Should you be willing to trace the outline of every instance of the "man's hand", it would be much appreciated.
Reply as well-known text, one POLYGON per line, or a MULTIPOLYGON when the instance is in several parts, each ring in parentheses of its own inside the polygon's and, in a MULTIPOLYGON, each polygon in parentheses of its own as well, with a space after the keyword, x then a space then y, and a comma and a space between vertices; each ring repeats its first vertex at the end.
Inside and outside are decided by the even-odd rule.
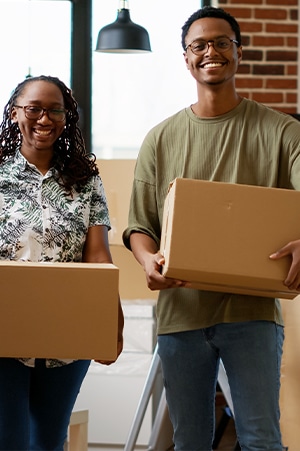
POLYGON ((160 252, 156 243, 150 236, 142 233, 131 233, 130 240, 131 249, 136 259, 144 269, 146 276, 147 285, 150 290, 160 290, 169 288, 184 287, 188 286, 187 282, 184 281, 166 278, 162 274, 162 267, 165 263, 165 259, 160 252))
POLYGON ((291 265, 287 276, 284 283, 290 290, 296 290, 300 292, 300 240, 289 242, 289 243, 274 253, 270 255, 270 259, 275 260, 288 256, 292 257, 291 258, 291 265))
POLYGON ((158 252, 155 254, 145 254, 144 259, 144 268, 146 275, 147 285, 150 290, 160 290, 170 288, 182 287, 186 286, 186 282, 179 280, 167 278, 161 275, 162 269, 163 264, 164 265, 165 261, 164 257, 158 252))

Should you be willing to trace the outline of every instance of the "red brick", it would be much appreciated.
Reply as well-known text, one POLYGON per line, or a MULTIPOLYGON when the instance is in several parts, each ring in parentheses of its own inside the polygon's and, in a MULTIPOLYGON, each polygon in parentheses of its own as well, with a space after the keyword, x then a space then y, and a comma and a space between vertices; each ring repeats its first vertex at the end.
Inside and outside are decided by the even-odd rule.
MULTIPOLYGON (((242 4, 245 5, 257 5, 261 4, 261 0, 244 0, 242 4)), ((231 0, 230 3, 233 4, 241 4, 241 0, 231 0)))
POLYGON ((263 64, 265 65, 253 65, 252 73, 258 75, 284 75, 284 66, 282 65, 269 65, 263 64))
POLYGON ((254 47, 261 46, 278 46, 283 47, 284 45, 284 38, 281 36, 268 36, 254 35, 252 38, 252 44, 254 47))
POLYGON ((273 33, 275 32, 280 33, 297 33, 298 29, 297 25, 291 24, 287 24, 279 23, 281 24, 270 23, 266 23, 265 26, 267 34, 268 32, 273 33))
POLYGON ((282 20, 286 20, 287 18, 287 13, 286 9, 255 9, 254 14, 255 12, 255 18, 262 19, 282 20))
POLYGON ((289 79, 285 78, 275 79, 268 78, 267 80, 266 78, 266 88, 269 89, 297 89, 297 80, 295 79, 289 79))
POLYGON ((255 78, 251 77, 252 78, 248 78, 242 77, 244 78, 238 78, 237 76, 236 81, 236 86, 238 89, 245 88, 251 89, 256 88, 261 88, 263 87, 263 83, 262 79, 255 78))
POLYGON ((238 22, 240 19, 241 18, 251 18, 252 16, 252 9, 250 8, 239 8, 233 7, 226 5, 226 7, 224 7, 225 10, 236 18, 238 18, 238 22))
POLYGON ((288 36, 287 38, 286 36, 286 41, 288 49, 289 48, 294 47, 298 48, 298 38, 294 36, 288 36))
MULTIPOLYGON (((266 4, 269 5, 277 5, 281 6, 283 5, 283 1, 281 0, 265 0, 266 4)), ((292 5, 296 5, 298 4, 298 0, 284 0, 284 4, 285 6, 292 5)))
POLYGON ((295 103, 296 105, 297 101, 297 93, 286 93, 286 102, 289 103, 295 103))
POLYGON ((243 50, 243 60, 252 61, 262 61, 263 59, 263 52, 259 50, 247 50, 245 47, 243 50))
POLYGON ((289 15, 290 19, 293 20, 298 21, 298 10, 290 10, 289 15))
POLYGON ((251 39, 249 35, 243 35, 241 40, 242 44, 242 46, 247 46, 251 43, 250 42, 251 39))
POLYGON ((246 32, 248 33, 251 32, 262 32, 263 30, 263 24, 259 22, 245 22, 239 21, 240 26, 242 34, 246 32))
POLYGON ((280 62, 287 61, 297 61, 298 56, 298 52, 294 51, 275 51, 271 50, 266 52, 266 60, 269 61, 282 61, 280 62))
POLYGON ((286 68, 286 74, 289 75, 297 75, 298 73, 298 66, 296 65, 287 65, 286 68))
POLYGON ((253 99, 259 102, 266 103, 266 102, 271 103, 282 103, 283 101, 283 95, 282 93, 274 92, 253 92, 252 95, 253 99))

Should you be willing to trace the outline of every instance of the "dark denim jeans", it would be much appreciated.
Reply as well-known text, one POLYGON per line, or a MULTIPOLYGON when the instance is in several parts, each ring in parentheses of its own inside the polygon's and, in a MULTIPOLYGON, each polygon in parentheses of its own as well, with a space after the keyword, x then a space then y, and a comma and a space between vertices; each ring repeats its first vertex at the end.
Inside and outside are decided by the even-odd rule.
POLYGON ((90 360, 80 360, 61 367, 46 368, 44 359, 38 359, 34 368, 26 366, 17 360, 8 358, 0 358, 0 451, 32 451, 40 450, 63 451, 64 444, 66 437, 71 413, 83 380, 90 364, 90 360))
POLYGON ((214 432, 214 403, 219 364, 219 360, 222 359, 228 377, 234 409, 236 430, 242 451, 282 451, 281 436, 279 422, 279 405, 280 371, 284 333, 283 328, 272 322, 262 321, 220 324, 204 329, 158 336, 158 352, 161 358, 167 402, 174 431, 175 451, 211 451, 214 432))

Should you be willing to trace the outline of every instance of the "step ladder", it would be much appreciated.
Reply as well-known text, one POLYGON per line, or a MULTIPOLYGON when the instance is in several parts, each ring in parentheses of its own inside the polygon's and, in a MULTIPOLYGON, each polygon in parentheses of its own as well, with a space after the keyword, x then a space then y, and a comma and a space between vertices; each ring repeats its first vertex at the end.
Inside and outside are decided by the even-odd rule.
MULTIPOLYGON (((140 400, 125 444, 124 451, 134 451, 137 439, 150 398, 154 391, 157 382, 161 383, 162 377, 161 364, 156 345, 148 374, 144 386, 140 400)), ((171 423, 169 417, 166 401, 164 388, 162 388, 160 399, 158 404, 148 445, 147 451, 167 451, 173 449, 173 443, 172 438, 173 432, 171 423)), ((227 376, 222 361, 220 361, 218 377, 218 383, 228 406, 234 416, 234 412, 227 376)))

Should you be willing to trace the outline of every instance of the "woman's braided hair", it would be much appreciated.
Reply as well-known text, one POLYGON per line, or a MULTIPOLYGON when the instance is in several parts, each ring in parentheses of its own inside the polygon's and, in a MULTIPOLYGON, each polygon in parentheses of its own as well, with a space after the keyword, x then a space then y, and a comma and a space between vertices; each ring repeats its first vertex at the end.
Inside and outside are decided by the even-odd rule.
POLYGON ((55 77, 42 75, 40 76, 27 78, 16 86, 12 94, 4 109, 2 122, 0 126, 0 164, 5 160, 14 155, 17 150, 21 148, 22 140, 22 135, 19 128, 18 123, 11 121, 11 115, 12 109, 18 98, 29 83, 33 83, 37 81, 43 81, 55 84, 59 88, 62 93, 64 101, 64 106, 67 111, 65 127, 63 132, 54 144, 54 152, 52 165, 58 172, 58 181, 70 194, 73 188, 80 191, 91 176, 98 174, 98 169, 95 162, 96 158, 94 154, 87 154, 83 137, 78 124, 79 120, 78 105, 69 88, 60 80, 55 77))

